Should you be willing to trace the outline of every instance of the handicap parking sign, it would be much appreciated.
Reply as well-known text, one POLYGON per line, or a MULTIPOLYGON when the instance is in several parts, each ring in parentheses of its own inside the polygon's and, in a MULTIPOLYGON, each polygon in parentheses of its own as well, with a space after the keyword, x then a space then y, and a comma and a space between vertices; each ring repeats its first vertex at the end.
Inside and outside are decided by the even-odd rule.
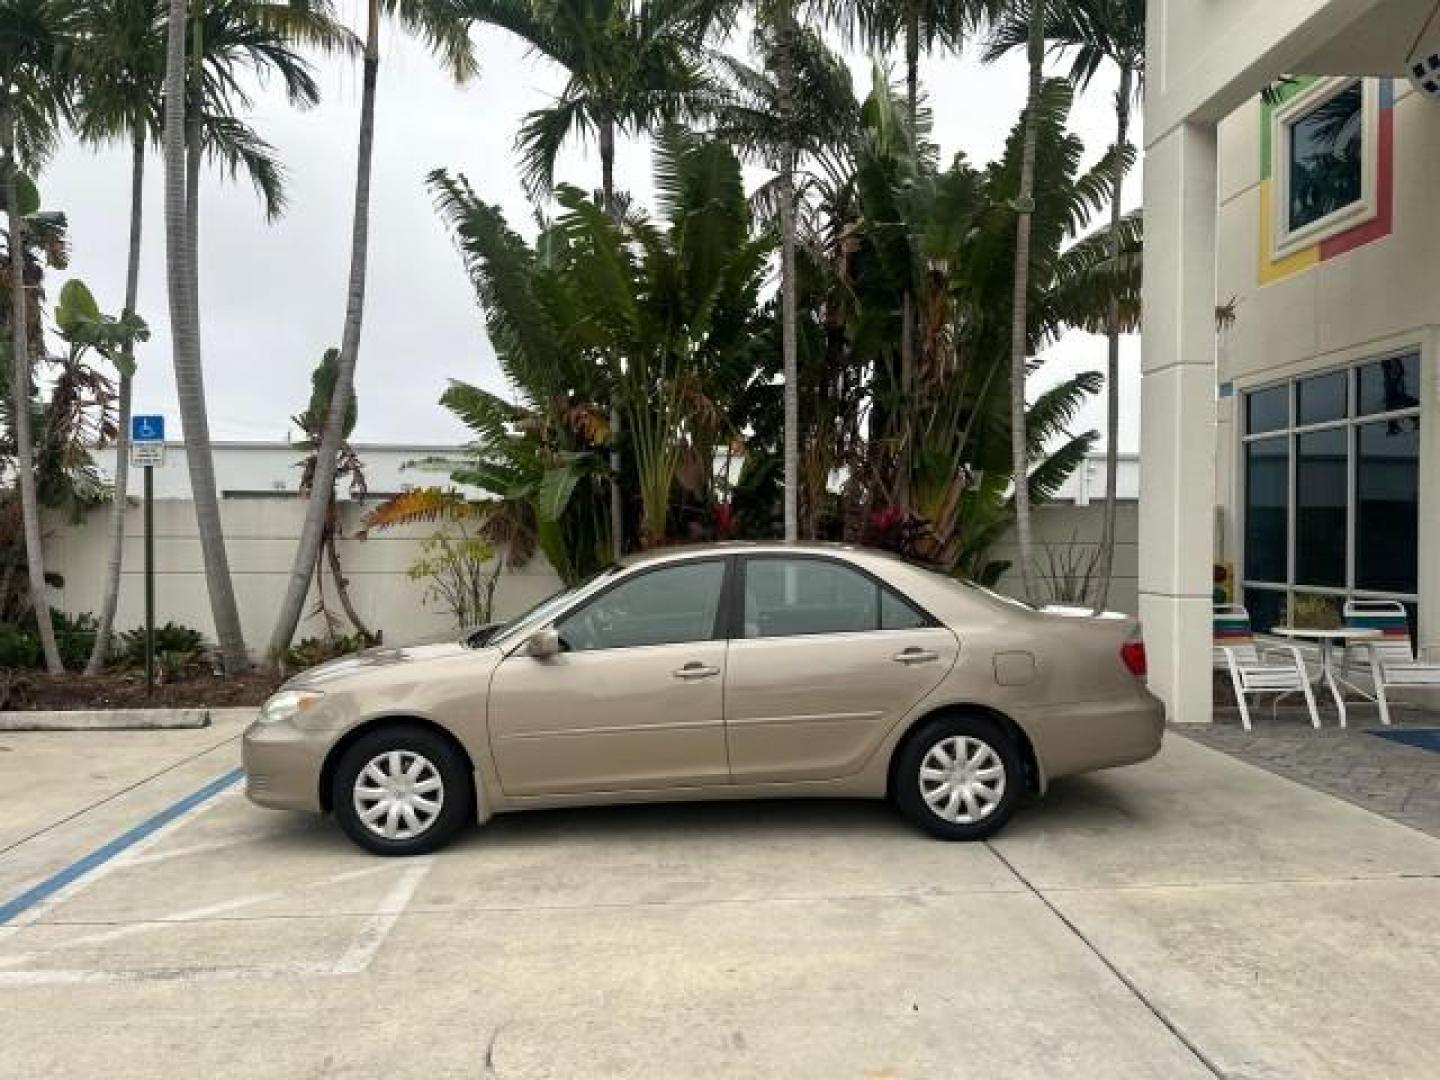
POLYGON ((163 442, 165 438, 165 419, 163 415, 154 414, 132 416, 131 425, 131 440, 136 443, 147 442, 163 442))

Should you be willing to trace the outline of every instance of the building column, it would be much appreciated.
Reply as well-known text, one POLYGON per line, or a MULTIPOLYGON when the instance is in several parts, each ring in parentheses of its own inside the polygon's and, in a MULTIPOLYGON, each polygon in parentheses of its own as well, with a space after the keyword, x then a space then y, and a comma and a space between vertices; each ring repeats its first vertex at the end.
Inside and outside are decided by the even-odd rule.
POLYGON ((1139 510, 1139 611, 1147 647, 1150 688, 1165 702, 1171 722, 1212 721, 1211 608, 1215 524, 1217 143, 1215 125, 1186 123, 1164 134, 1146 148, 1145 178, 1144 314, 1141 395, 1141 476, 1139 510))

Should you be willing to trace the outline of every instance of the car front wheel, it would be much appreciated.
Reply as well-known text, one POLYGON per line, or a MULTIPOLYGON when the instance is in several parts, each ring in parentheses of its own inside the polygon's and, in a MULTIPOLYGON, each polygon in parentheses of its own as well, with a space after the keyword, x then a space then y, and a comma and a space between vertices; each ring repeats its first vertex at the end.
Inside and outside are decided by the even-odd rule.
POLYGON ((364 848, 378 855, 399 856, 425 854, 445 845, 469 819, 473 806, 472 783, 469 767, 448 741, 420 727, 394 726, 367 733, 344 751, 333 776, 332 804, 336 818, 349 837, 364 848))
POLYGON ((925 723, 903 746, 896 764, 893 792, 897 805, 909 819, 934 836, 949 840, 981 840, 998 832, 1008 820, 1024 791, 1020 757, 1012 738, 989 717, 959 714, 939 717, 925 723))

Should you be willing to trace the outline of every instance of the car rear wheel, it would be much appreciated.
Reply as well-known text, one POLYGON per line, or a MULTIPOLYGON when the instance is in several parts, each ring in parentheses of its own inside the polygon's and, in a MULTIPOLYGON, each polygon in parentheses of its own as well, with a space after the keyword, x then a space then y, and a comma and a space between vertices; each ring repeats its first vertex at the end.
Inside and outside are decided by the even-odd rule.
POLYGON ((349 837, 364 848, 378 855, 397 856, 424 854, 441 848, 468 821, 474 804, 469 766, 448 741, 423 727, 392 726, 366 734, 345 750, 333 776, 332 804, 336 818, 349 837))
POLYGON ((925 723, 902 747, 896 763, 893 792, 897 805, 910 820, 934 836, 949 840, 981 840, 998 832, 1008 820, 1023 793, 1024 782, 1020 756, 1014 742, 999 724, 985 716, 957 714, 938 717, 925 723))

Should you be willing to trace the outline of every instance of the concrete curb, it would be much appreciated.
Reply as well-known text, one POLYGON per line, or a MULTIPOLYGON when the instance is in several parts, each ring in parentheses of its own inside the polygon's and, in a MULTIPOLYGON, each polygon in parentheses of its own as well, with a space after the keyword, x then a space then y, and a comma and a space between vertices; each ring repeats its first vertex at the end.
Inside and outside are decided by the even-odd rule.
POLYGON ((0 711, 0 731, 77 731, 196 729, 211 726, 210 710, 206 709, 159 708, 153 709, 0 711))

